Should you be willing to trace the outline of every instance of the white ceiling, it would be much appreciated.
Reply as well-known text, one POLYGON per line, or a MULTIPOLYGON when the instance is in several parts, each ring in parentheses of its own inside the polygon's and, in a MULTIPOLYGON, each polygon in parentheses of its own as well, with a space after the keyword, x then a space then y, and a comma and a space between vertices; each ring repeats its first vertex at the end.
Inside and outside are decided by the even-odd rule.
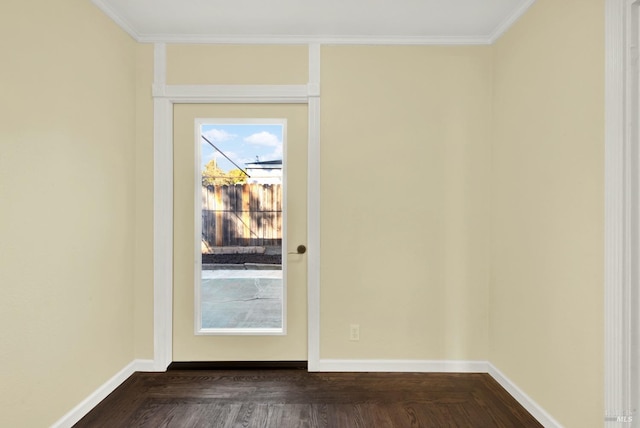
POLYGON ((342 43, 466 44, 492 43, 536 0, 268 0, 91 0, 137 40, 151 42, 186 42, 305 43, 309 42, 342 43))

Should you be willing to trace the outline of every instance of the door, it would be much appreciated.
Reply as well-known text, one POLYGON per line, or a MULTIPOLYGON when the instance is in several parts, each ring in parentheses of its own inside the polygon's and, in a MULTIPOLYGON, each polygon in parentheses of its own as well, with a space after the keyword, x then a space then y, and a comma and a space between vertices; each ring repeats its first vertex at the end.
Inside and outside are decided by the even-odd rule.
POLYGON ((173 361, 307 361, 307 320, 306 255, 297 253, 297 247, 306 243, 306 201, 307 123, 308 119, 307 104, 175 104, 174 109, 174 214, 173 361), (276 208, 276 187, 264 176, 278 173, 275 156, 248 161, 229 145, 222 147, 222 140, 233 138, 269 146, 276 132, 257 132, 249 137, 215 127, 215 132, 204 135, 202 124, 213 123, 238 125, 244 122, 253 125, 282 125, 283 133, 281 213, 276 208), (200 169, 207 169, 208 178, 223 176, 226 181, 232 175, 245 184, 200 181, 200 169), (281 267, 259 263, 278 252, 277 243, 281 241, 281 267), (221 171, 216 162, 211 162, 213 151, 221 162, 232 161, 234 171, 221 171), (262 325, 258 313, 267 313, 271 314, 262 325), (281 325, 274 315, 282 312, 281 325), (201 159, 197 159, 202 150, 209 150, 201 159), (282 226, 273 226, 279 217, 282 226), (229 313, 239 307, 239 313, 229 313), (256 168, 264 168, 257 174, 256 168))

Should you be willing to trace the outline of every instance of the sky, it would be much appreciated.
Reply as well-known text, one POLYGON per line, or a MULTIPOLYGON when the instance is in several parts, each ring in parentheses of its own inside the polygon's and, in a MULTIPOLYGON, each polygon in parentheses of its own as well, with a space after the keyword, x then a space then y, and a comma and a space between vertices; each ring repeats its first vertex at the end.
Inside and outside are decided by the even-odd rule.
MULTIPOLYGON (((282 160, 283 152, 283 124, 207 124, 200 127, 203 135, 243 169, 246 168, 246 163, 255 162, 257 156, 260 161, 282 160)), ((201 169, 215 157, 219 168, 225 171, 237 168, 206 142, 202 138, 201 153, 201 169)))

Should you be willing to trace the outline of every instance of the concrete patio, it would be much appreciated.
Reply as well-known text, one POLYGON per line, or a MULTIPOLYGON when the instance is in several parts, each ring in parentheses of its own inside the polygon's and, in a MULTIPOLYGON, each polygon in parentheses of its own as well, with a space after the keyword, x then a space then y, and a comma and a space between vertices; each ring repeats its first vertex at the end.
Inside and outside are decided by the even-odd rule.
POLYGON ((202 327, 206 329, 214 328, 267 329, 282 328, 282 270, 257 270, 202 270, 201 299, 202 327))

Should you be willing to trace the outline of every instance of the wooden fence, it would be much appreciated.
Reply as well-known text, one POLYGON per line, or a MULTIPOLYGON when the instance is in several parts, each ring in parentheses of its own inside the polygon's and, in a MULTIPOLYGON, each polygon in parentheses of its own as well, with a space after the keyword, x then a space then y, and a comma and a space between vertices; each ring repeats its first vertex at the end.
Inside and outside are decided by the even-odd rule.
POLYGON ((210 247, 233 246, 263 246, 282 245, 282 186, 278 184, 236 184, 238 185, 202 186, 202 239, 210 247))

